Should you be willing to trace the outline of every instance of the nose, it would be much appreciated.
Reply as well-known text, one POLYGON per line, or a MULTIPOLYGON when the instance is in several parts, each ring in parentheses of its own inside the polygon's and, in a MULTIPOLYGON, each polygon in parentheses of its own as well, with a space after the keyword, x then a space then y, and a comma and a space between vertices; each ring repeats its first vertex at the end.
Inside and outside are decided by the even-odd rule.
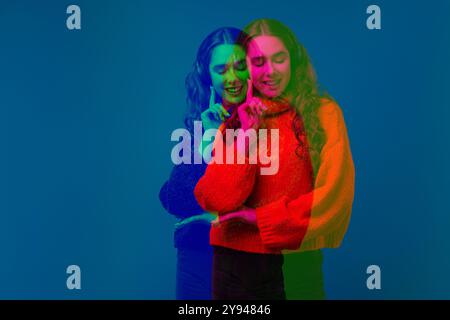
POLYGON ((237 71, 233 69, 235 68, 230 68, 227 72, 225 77, 225 81, 228 82, 234 82, 239 80, 238 76, 236 72, 237 71))
POLYGON ((265 69, 266 70, 264 70, 267 75, 271 75, 273 74, 275 70, 274 69, 273 63, 270 61, 269 60, 266 64, 265 69))

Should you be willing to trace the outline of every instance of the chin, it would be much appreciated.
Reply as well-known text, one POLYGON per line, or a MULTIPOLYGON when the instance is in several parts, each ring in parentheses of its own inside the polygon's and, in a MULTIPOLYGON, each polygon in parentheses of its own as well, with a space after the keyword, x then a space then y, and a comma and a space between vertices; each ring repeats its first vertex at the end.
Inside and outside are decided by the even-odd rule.
POLYGON ((240 97, 227 97, 226 101, 230 104, 237 104, 242 102, 244 100, 240 97))
POLYGON ((263 95, 268 98, 274 98, 280 95, 279 94, 278 92, 270 91, 268 92, 262 92, 263 95))

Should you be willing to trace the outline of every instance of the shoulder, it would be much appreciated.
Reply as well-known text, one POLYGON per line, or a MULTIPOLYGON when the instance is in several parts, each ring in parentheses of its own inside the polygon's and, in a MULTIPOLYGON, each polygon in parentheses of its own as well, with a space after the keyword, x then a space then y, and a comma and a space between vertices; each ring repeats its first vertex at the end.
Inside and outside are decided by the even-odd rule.
POLYGON ((318 115, 322 122, 323 121, 343 121, 343 114, 341 109, 335 100, 334 100, 327 98, 321 98, 321 104, 318 110, 318 115))
POLYGON ((326 135, 329 140, 339 140, 342 136, 346 134, 346 128, 343 113, 337 102, 331 99, 327 98, 321 98, 321 105, 318 110, 318 115, 321 125, 324 130, 326 135))

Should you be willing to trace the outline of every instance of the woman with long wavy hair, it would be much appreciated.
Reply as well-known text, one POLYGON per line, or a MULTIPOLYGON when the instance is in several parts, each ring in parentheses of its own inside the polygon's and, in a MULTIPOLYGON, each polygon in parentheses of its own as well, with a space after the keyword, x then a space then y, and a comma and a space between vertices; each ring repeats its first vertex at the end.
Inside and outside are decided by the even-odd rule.
MULTIPOLYGON (((272 130, 276 129, 279 135, 279 147, 276 155, 279 165, 278 171, 272 175, 261 175, 262 163, 253 164, 248 161, 244 164, 212 162, 196 186, 195 195, 200 205, 207 211, 217 212, 218 216, 211 231, 211 244, 213 248, 213 298, 218 299, 324 299, 321 247, 339 247, 349 222, 354 190, 354 169, 344 120, 340 109, 336 102, 327 95, 320 92, 313 67, 305 49, 288 27, 273 19, 259 19, 247 26, 239 41, 245 47, 252 86, 245 102, 235 110, 239 119, 237 126, 245 137, 247 131, 265 129, 272 130)), ((235 142, 230 144, 226 141, 223 154, 231 148, 249 159, 249 151, 235 142)), ((236 126, 226 122, 222 129, 236 126)))
MULTIPOLYGON (((190 164, 182 163, 174 166, 169 179, 162 187, 159 195, 161 203, 168 212, 174 215, 178 220, 175 226, 174 244, 177 249, 177 260, 176 299, 211 299, 211 276, 212 252, 209 242, 211 220, 215 217, 206 212, 198 205, 193 193, 194 188, 198 180, 203 174, 206 166, 204 162, 197 164, 193 162, 194 152, 199 152, 201 157, 208 152, 203 148, 197 149, 192 144, 190 164)), ((194 122, 199 120, 204 130, 217 129, 224 119, 228 117, 233 108, 244 100, 247 87, 248 72, 245 61, 245 51, 235 43, 242 30, 234 28, 220 28, 209 34, 200 45, 192 70, 187 76, 185 81, 187 110, 185 118, 185 128, 194 136, 194 122)))

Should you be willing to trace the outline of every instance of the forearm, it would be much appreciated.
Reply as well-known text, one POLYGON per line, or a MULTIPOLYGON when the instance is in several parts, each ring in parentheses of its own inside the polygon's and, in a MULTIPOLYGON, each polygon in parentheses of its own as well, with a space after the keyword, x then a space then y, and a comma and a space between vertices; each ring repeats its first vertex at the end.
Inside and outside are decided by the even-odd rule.
POLYGON ((233 211, 242 206, 245 202, 252 190, 255 177, 256 169, 255 165, 244 164, 240 165, 236 164, 229 165, 225 164, 214 164, 208 166, 204 175, 199 181, 194 191, 195 196, 199 204, 205 211, 214 212, 220 215, 229 212, 233 211))

